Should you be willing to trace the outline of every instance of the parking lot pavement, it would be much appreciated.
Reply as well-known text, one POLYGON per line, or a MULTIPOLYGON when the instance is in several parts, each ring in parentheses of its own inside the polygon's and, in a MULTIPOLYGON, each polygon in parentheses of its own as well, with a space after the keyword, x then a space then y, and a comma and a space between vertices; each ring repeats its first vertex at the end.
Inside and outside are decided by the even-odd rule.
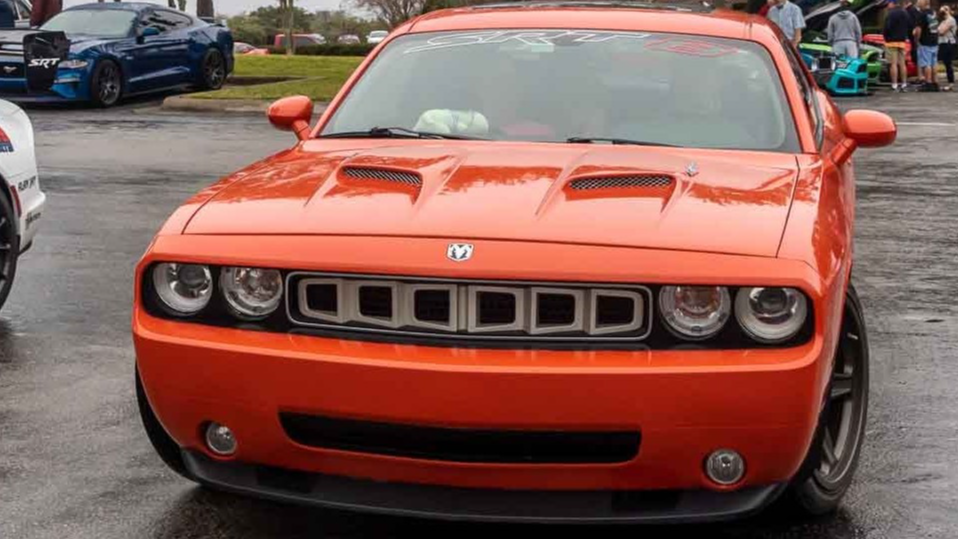
MULTIPOLYGON (((134 265, 162 221, 184 199, 219 176, 292 144, 291 135, 273 131, 261 117, 188 116, 164 113, 148 102, 111 110, 33 110, 43 185, 50 198, 38 242, 24 259, 8 304, 0 315, 0 538, 358 537, 439 534, 467 537, 509 533, 556 533, 562 530, 425 522, 292 507, 203 490, 166 471, 141 432, 133 392, 133 351, 128 327, 134 265)), ((900 125, 900 141, 892 148, 858 153, 858 202, 855 280, 865 305, 872 352, 871 413, 860 473, 840 514, 801 525, 770 516, 722 526, 642 531, 643 537, 686 533, 711 538, 956 537, 957 491, 956 445, 957 425, 957 111, 955 94, 886 94, 839 102, 844 108, 871 107, 891 113, 900 125)), ((635 528, 614 528, 587 532, 615 536, 637 536, 635 528)))

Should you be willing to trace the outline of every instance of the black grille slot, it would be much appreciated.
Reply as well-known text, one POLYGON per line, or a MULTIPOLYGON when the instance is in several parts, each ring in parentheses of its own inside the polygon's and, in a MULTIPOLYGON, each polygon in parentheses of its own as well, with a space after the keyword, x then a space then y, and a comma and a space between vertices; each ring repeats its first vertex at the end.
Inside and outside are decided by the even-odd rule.
POLYGON ((625 325, 633 322, 635 315, 635 304, 633 298, 613 296, 601 296, 597 298, 596 309, 596 322, 598 326, 621 325, 625 325))
POLYGON ((673 180, 670 176, 662 175, 630 175, 628 176, 599 177, 574 180, 570 182, 570 189, 576 190, 612 189, 617 188, 661 188, 670 186, 673 180))
POLYGON ((288 436, 295 442, 312 447, 453 462, 528 463, 613 463, 630 461, 638 454, 641 434, 637 431, 568 431, 504 430, 453 428, 364 421, 287 413, 280 413, 280 420, 288 436))
POLYGON ((451 302, 450 293, 445 290, 419 290, 414 293, 414 315, 418 320, 426 322, 447 323, 450 321, 451 311, 451 302))
POLYGON ((342 171, 343 175, 353 179, 374 180, 389 181, 411 186, 419 187, 422 182, 419 176, 413 173, 376 168, 358 167, 345 167, 342 171))
POLYGON ((374 286, 361 286, 359 292, 359 310, 362 315, 367 317, 388 319, 393 317, 393 292, 390 287, 374 286))
POLYGON ((337 313, 339 309, 337 294, 337 286, 333 284, 315 284, 307 287, 306 297, 308 308, 315 311, 319 311, 331 313, 337 313))
POLYGON ((480 292, 477 294, 479 303, 478 310, 478 320, 481 325, 498 325, 513 324, 516 319, 516 297, 512 294, 492 292, 480 292))
POLYGON ((576 301, 575 297, 567 294, 558 294, 544 293, 539 295, 537 306, 537 323, 540 325, 568 325, 574 323, 576 316, 576 301))

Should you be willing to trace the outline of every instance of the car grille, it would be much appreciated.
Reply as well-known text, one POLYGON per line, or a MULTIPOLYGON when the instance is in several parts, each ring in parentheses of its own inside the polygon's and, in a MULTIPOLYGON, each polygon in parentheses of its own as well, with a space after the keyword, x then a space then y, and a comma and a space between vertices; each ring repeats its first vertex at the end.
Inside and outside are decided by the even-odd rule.
POLYGON ((670 186, 673 181, 671 177, 663 175, 629 175, 630 176, 584 178, 571 181, 569 185, 571 189, 576 190, 613 189, 614 188, 661 188, 670 186))
POLYGON ((350 333, 418 336, 439 339, 581 342, 630 342, 644 340, 650 332, 651 292, 644 286, 449 280, 425 280, 406 278, 295 272, 287 276, 287 315, 294 325, 350 333))
POLYGON ((563 463, 614 463, 631 461, 638 454, 641 436, 639 430, 583 431, 555 430, 503 430, 442 427, 365 421, 290 413, 280 413, 280 422, 288 437, 297 443, 310 447, 453 462, 516 463, 536 464, 563 463))

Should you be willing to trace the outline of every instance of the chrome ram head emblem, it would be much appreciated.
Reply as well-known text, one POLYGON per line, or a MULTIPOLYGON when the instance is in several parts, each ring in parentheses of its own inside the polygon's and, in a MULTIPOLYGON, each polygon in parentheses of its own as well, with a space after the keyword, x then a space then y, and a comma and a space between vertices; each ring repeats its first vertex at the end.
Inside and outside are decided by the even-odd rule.
POLYGON ((473 254, 474 248, 473 244, 463 243, 450 243, 447 252, 447 257, 454 262, 461 262, 469 260, 473 254))

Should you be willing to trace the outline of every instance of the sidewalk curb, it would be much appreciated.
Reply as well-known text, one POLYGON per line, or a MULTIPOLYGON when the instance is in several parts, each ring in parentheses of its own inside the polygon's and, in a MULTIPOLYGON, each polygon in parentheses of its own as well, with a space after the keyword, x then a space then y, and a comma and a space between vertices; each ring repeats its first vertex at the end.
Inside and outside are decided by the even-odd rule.
POLYGON ((199 99, 186 96, 173 96, 165 99, 160 108, 169 111, 231 114, 261 114, 266 112, 271 102, 258 100, 226 99, 199 99))

